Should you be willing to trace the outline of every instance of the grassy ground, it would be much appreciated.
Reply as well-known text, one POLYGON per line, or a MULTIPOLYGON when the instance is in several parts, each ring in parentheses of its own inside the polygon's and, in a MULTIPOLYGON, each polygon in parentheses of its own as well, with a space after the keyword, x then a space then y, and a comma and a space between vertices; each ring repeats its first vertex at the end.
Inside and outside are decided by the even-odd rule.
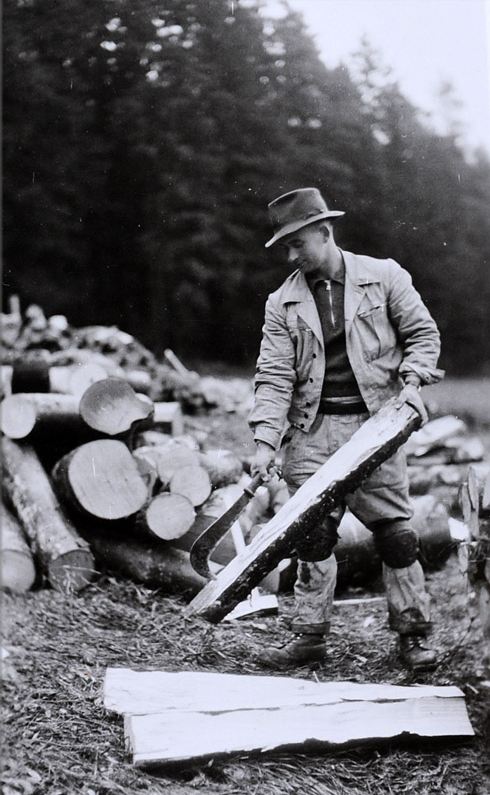
MULTIPOLYGON (((292 608, 291 596, 280 597, 281 615, 212 627, 200 619, 183 620, 181 611, 185 600, 104 574, 77 597, 69 597, 45 588, 22 596, 3 596, 2 644, 9 654, 3 664, 3 795, 131 795, 138 793, 188 795, 195 792, 237 795, 288 795, 302 792, 317 795, 413 794, 486 795, 490 792, 490 769, 485 767, 485 756, 490 738, 490 691, 483 686, 483 645, 474 603, 468 597, 455 555, 442 571, 428 575, 428 586, 436 606, 434 639, 440 662, 436 671, 417 680, 425 683, 458 685, 463 689, 476 738, 466 743, 428 742, 306 754, 290 753, 259 756, 240 756, 170 771, 147 772, 132 768, 124 749, 122 718, 105 713, 100 698, 105 669, 109 666, 172 671, 183 670, 262 673, 254 659, 255 652, 269 641, 280 642, 287 634, 287 618, 292 608)), ((336 608, 330 639, 328 662, 314 668, 306 667, 289 673, 311 679, 410 684, 415 681, 398 663, 394 635, 387 630, 383 603, 372 606, 336 608)), ((244 418, 229 415, 210 417, 211 439, 245 451, 252 449, 244 418)), ((476 430, 490 429, 490 405, 480 397, 490 381, 475 387, 475 408, 470 419, 476 430)), ((467 386, 437 392, 442 410, 462 414, 456 401, 469 394, 467 386)))

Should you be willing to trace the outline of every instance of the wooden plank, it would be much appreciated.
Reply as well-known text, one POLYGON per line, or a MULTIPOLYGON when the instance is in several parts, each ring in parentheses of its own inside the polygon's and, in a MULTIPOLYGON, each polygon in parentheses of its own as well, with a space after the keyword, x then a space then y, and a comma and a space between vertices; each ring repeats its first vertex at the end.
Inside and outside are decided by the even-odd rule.
POLYGON ((110 711, 127 715, 139 715, 160 714, 166 711, 197 713, 214 713, 245 710, 270 710, 282 707, 321 706, 342 702, 369 701, 375 702, 413 700, 429 698, 453 699, 463 697, 461 690, 453 686, 403 686, 384 684, 363 684, 346 681, 322 682, 282 676, 248 675, 193 671, 170 672, 158 671, 135 671, 124 668, 107 668, 104 683, 104 707, 110 711))
POLYGON ((187 616, 198 614, 213 622, 218 622, 240 602, 244 599, 253 587, 284 558, 289 556, 298 535, 304 536, 314 524, 333 508, 383 461, 390 457, 420 424, 420 418, 416 411, 406 404, 396 410, 394 398, 359 429, 350 440, 323 464, 262 529, 244 551, 230 562, 192 601, 184 611, 187 616))
POLYGON ((269 710, 261 709, 213 714, 168 712, 158 715, 131 716, 125 717, 125 740, 135 766, 153 766, 162 764, 200 760, 211 757, 248 752, 263 752, 284 749, 313 749, 396 738, 473 737, 463 698, 443 699, 433 698, 391 702, 350 702, 320 706, 291 707, 269 710))
POLYGON ((196 672, 137 672, 124 669, 107 669, 104 690, 105 707, 125 715, 125 738, 135 766, 148 766, 202 759, 213 756, 256 751, 276 750, 282 748, 332 746, 399 737, 472 737, 473 733, 462 692, 454 687, 372 685, 347 682, 322 683, 284 677, 252 676, 196 672))

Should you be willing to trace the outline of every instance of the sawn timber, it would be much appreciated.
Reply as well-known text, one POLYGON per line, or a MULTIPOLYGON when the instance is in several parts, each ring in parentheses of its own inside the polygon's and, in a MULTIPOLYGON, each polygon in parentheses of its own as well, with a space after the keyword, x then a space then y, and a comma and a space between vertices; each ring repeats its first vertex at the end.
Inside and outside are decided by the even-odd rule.
POLYGON ((363 424, 350 440, 323 464, 298 490, 270 521, 266 523, 251 543, 224 568, 189 604, 184 610, 185 616, 200 615, 213 623, 218 623, 284 558, 288 557, 295 547, 296 539, 303 536, 351 492, 384 461, 393 455, 396 451, 421 424, 421 418, 413 408, 404 403, 400 409, 395 408, 396 397, 363 424))

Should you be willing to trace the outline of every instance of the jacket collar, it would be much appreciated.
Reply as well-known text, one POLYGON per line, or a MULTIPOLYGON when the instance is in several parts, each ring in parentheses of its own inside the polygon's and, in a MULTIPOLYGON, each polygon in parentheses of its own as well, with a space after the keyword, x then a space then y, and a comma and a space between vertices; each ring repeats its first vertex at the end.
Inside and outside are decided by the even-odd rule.
MULTIPOLYGON (((381 281, 379 274, 373 270, 372 259, 339 249, 343 257, 345 265, 345 283, 344 306, 346 333, 348 333, 365 292, 365 287, 369 284, 381 281)), ((304 275, 301 271, 296 270, 286 280, 283 284, 280 300, 282 304, 293 303, 298 303, 298 313, 310 327, 322 346, 324 346, 323 334, 320 320, 314 298, 304 275)))
MULTIPOLYGON (((368 258, 339 249, 343 257, 345 265, 346 280, 346 288, 349 281, 354 289, 371 283, 380 281, 379 275, 373 273, 372 265, 369 267, 368 258)), ((311 295, 306 278, 301 271, 296 270, 284 281, 281 297, 281 302, 283 303, 308 301, 311 295)))

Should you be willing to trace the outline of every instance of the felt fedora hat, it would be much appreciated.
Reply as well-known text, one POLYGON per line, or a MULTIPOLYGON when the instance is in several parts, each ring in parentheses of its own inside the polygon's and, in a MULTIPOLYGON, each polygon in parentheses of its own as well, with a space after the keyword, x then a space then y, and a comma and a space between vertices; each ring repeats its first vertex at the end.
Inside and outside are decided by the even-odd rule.
POLYGON ((268 207, 274 235, 265 245, 266 249, 286 236, 297 231, 305 226, 320 220, 341 216, 346 214, 342 211, 330 210, 318 189, 309 187, 295 190, 282 195, 269 203, 268 207))

